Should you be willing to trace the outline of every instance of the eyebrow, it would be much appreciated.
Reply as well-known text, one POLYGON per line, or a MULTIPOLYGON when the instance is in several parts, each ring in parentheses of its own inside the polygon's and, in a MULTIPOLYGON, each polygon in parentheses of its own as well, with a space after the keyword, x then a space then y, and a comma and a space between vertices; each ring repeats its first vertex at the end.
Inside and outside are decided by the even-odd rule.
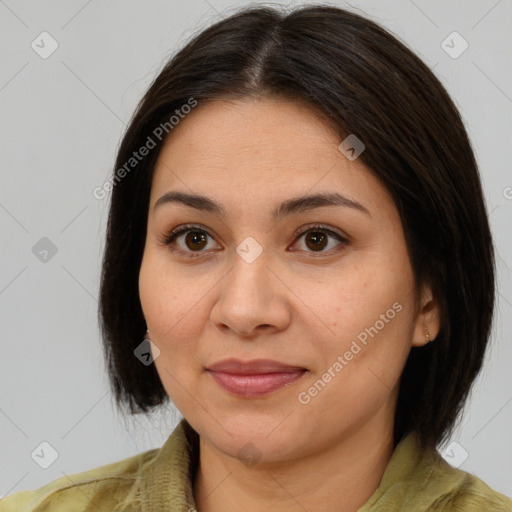
MULTIPOLYGON (((296 197, 285 201, 274 210, 272 217, 278 220, 290 215, 310 211, 317 208, 328 206, 341 206, 357 210, 371 217, 370 212, 362 204, 339 193, 320 193, 311 195, 296 197)), ((164 204, 173 203, 182 204, 202 211, 217 214, 225 218, 225 213, 224 208, 213 200, 205 196, 201 195, 190 194, 183 192, 171 191, 159 198, 154 205, 153 211, 164 204)))

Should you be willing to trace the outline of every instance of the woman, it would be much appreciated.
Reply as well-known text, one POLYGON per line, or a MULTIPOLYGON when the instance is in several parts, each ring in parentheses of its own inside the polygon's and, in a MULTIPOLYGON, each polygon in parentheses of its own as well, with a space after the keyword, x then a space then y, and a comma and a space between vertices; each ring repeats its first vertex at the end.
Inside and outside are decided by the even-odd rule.
POLYGON ((113 190, 101 282, 100 316, 111 383, 118 403, 132 413, 146 412, 170 400, 184 416, 162 448, 50 483, 39 490, 17 493, 1 502, 2 510, 229 511, 236 510, 449 511, 512 511, 512 500, 487 486, 482 480, 446 463, 435 447, 448 440, 484 359, 494 307, 494 260, 492 240, 475 159, 458 112, 441 84, 421 61, 389 33, 363 17, 332 7, 314 6, 284 14, 269 8, 245 9, 200 33, 166 65, 142 99, 122 141, 112 179, 96 192, 113 190))

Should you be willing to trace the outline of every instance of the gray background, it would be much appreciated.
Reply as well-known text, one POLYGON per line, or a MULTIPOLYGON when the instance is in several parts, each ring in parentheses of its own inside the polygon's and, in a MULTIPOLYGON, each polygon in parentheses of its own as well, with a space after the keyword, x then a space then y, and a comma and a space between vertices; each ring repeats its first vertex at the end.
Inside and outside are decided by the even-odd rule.
MULTIPOLYGON (((58 477, 113 462, 145 450, 161 446, 180 417, 171 409, 148 419, 139 417, 126 424, 116 412, 107 387, 96 316, 100 265, 109 199, 96 200, 91 192, 109 176, 121 136, 135 105, 167 58, 200 28, 228 15, 249 2, 216 0, 144 1, 28 1, 0 0, 0 144, 0 188, 0 317, 2 332, 0 419, 0 496, 42 485, 58 477), (50 33, 60 46, 45 60, 30 45, 44 30, 50 33), (44 440, 58 452, 58 458, 44 470, 30 456, 44 440), (41 262, 32 249, 44 236, 58 249, 41 262)), ((452 446, 453 462, 483 479, 491 487, 512 497, 512 342, 512 290, 511 283, 512 247, 509 235, 512 215, 511 131, 512 77, 510 65, 512 4, 510 0, 468 1, 384 0, 331 3, 365 13, 388 28, 417 52, 432 68, 454 98, 467 125, 478 158, 498 254, 499 296, 491 346, 482 372, 475 387, 452 446), (440 44, 455 30, 470 44, 467 50, 456 59, 447 54, 440 44)), ((52 452, 43 446, 41 461, 52 452)), ((462 48, 456 40, 452 51, 462 48)))

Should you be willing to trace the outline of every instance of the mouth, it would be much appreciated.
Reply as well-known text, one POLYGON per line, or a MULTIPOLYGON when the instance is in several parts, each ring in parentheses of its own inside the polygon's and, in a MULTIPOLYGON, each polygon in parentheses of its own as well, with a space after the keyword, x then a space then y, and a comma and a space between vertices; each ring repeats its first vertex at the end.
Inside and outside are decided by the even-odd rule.
POLYGON ((228 359, 212 365, 206 369, 218 385, 225 390, 235 395, 249 398, 252 397, 260 397, 268 394, 290 385, 300 379, 308 370, 302 367, 289 365, 275 361, 269 360, 262 360, 242 361, 234 359, 228 359))

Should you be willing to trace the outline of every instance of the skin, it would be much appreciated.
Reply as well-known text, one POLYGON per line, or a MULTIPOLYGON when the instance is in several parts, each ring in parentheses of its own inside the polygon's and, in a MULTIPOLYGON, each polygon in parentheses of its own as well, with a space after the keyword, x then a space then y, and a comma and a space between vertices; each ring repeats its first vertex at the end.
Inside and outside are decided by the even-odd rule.
POLYGON ((195 507, 201 512, 266 511, 279 507, 279 511, 328 510, 357 511, 376 490, 394 448, 392 435, 399 379, 411 348, 426 345, 425 328, 433 340, 439 330, 439 311, 429 286, 420 291, 421 302, 415 301, 415 281, 399 216, 390 194, 359 158, 350 162, 338 148, 341 140, 329 124, 304 105, 281 99, 250 99, 201 103, 174 128, 160 153, 153 177, 145 249, 139 277, 140 299, 152 342, 162 351, 155 365, 168 396, 200 436, 200 460, 194 483, 195 507), (306 368, 308 372, 294 383, 258 399, 235 396, 219 386, 204 368, 229 356, 245 360, 266 358, 306 368), (377 322, 397 302, 403 308, 379 330, 325 387, 305 405, 298 400, 299 393, 306 391, 347 351, 360 333, 377 322), (308 194, 337 191, 362 204, 371 214, 343 206, 325 206, 274 221, 270 213, 283 201, 308 194), (223 205, 225 217, 177 203, 166 203, 153 210, 157 200, 171 190, 204 195, 223 205), (208 235, 202 246, 186 240, 187 232, 174 241, 175 252, 161 241, 169 230, 186 223, 200 224, 208 235), (320 249, 309 241, 312 233, 294 236, 295 229, 317 223, 337 231, 349 241, 347 245, 328 235, 320 249), (255 239, 264 249, 256 260, 249 264, 235 250, 247 236, 255 239), (250 442, 258 460, 252 464, 237 453, 250 442))

